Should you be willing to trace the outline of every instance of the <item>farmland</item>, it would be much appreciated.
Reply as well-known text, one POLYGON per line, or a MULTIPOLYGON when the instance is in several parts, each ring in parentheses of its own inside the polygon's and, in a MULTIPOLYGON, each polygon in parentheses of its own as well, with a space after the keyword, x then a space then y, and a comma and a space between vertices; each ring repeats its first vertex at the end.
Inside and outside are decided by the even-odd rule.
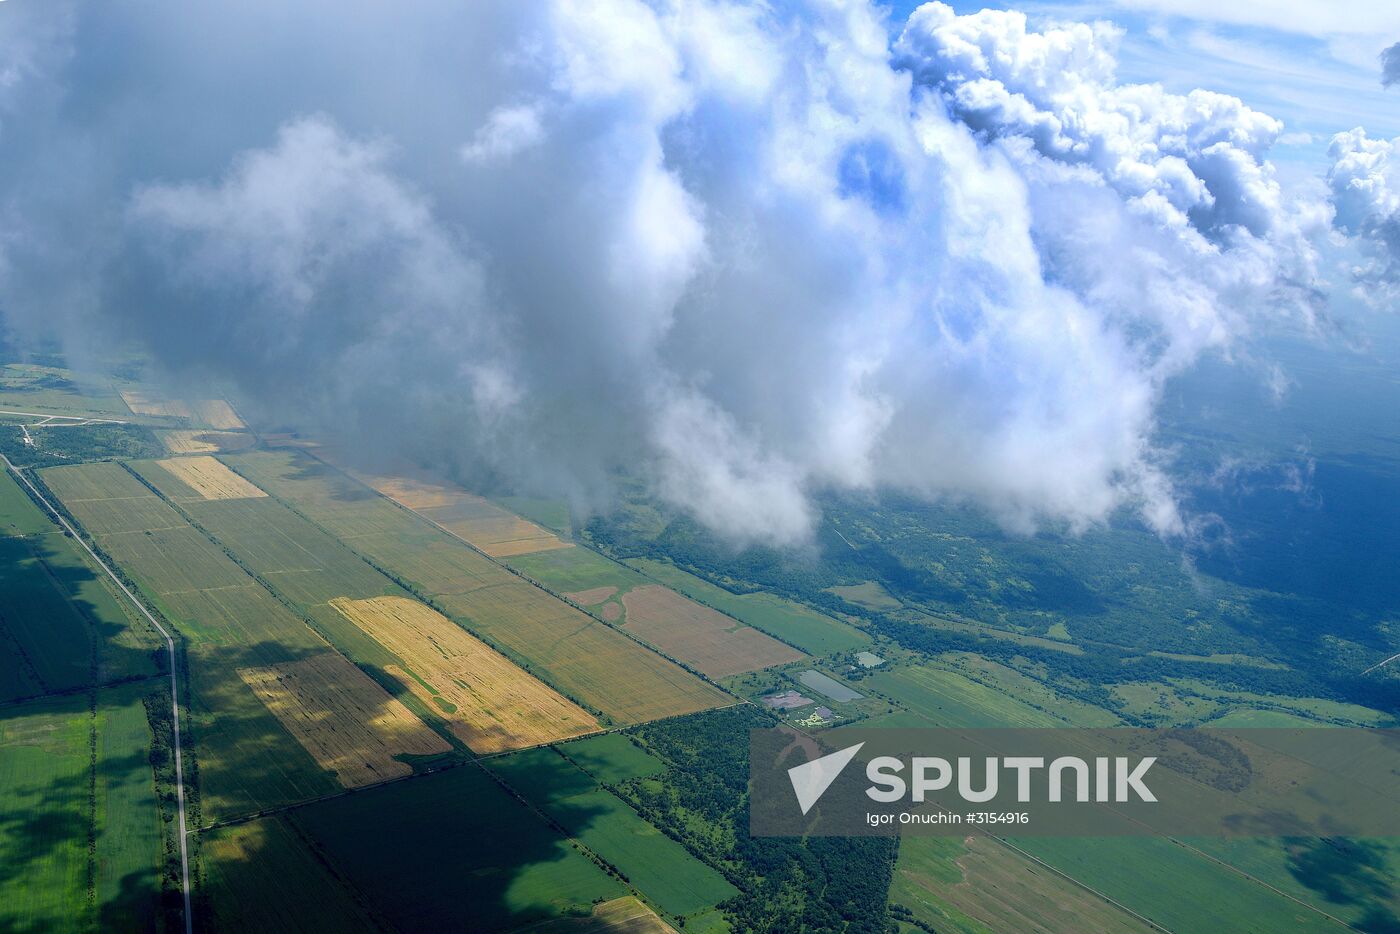
POLYGON ((791 601, 763 592, 735 594, 665 562, 648 559, 633 559, 628 563, 650 577, 697 601, 716 608, 758 629, 778 637, 811 654, 821 655, 854 649, 869 643, 870 637, 854 627, 791 601))
POLYGON ((480 768, 465 766, 291 811, 288 819, 313 842, 324 859, 361 895, 375 913, 400 930, 503 930, 570 914, 587 914, 594 900, 607 900, 627 894, 623 887, 506 792, 480 768))
POLYGON ((1065 878, 1037 867, 1032 861, 989 836, 978 834, 964 838, 909 836, 901 840, 889 898, 897 918, 903 908, 911 917, 938 931, 980 932, 991 930, 1050 932, 1056 931, 1109 932, 1148 931, 1153 928, 1065 878), (985 897, 991 890, 997 893, 995 898, 985 897))
POLYGON ((215 458, 207 455, 196 455, 157 461, 159 465, 204 500, 237 499, 255 497, 264 497, 268 495, 232 472, 215 458))
POLYGON ((601 615, 605 620, 618 622, 624 630, 714 679, 799 660, 803 654, 736 620, 658 584, 633 569, 582 547, 510 558, 509 563, 514 568, 601 615))
POLYGON ((685 917, 714 906, 738 893, 725 879, 636 815, 633 810, 553 750, 532 750, 490 760, 489 768, 565 828, 568 833, 620 870, 627 880, 668 914, 685 917))
POLYGON ((103 682, 155 675, 154 637, 147 626, 132 622, 76 550, 6 475, 0 476, 0 590, 5 596, 0 605, 0 700, 28 697, 103 682))
POLYGON ((672 663, 471 550, 467 546, 342 473, 300 452, 258 452, 227 457, 229 464, 261 488, 289 504, 381 568, 425 596, 476 635, 525 662, 525 667, 565 695, 597 710, 616 722, 629 723, 695 711, 727 702, 726 696, 672 663), (626 680, 615 677, 620 670, 628 673, 626 680))
POLYGON ((594 718, 426 605, 402 597, 382 597, 363 600, 337 600, 332 603, 343 615, 399 657, 408 670, 388 669, 425 702, 436 706, 454 733, 477 753, 491 753, 549 742, 598 730, 594 718))
POLYGON ((132 577, 149 600, 190 640, 192 734, 197 737, 202 806, 206 816, 227 817, 279 803, 321 795, 339 787, 283 728, 236 673, 237 669, 282 663, 326 650, 327 644, 168 505, 117 464, 96 464, 48 469, 40 475, 67 510, 92 533, 97 544, 132 577))
POLYGON ((594 778, 599 784, 610 785, 637 778, 652 777, 665 769, 664 763, 640 748, 624 735, 613 733, 577 740, 554 748, 594 778))
POLYGON ((133 414, 185 420, 193 424, 220 430, 241 429, 247 427, 226 401, 217 399, 195 400, 189 401, 166 398, 143 391, 129 390, 121 392, 121 398, 133 414))
POLYGON ((127 687, 100 690, 91 698, 77 695, 0 708, 0 867, 0 928, 19 931, 71 929, 76 926, 148 928, 157 924, 157 906, 163 851, 153 776, 148 759, 151 737, 139 690, 127 687))
POLYGON ((288 930, 342 932, 372 932, 381 930, 349 890, 338 881, 283 818, 271 817, 217 829, 200 837, 207 877, 202 888, 203 909, 212 929, 227 931, 257 931, 288 930))
POLYGON ((238 669, 240 677, 317 762, 346 787, 357 787, 412 773, 412 768, 398 758, 402 756, 433 756, 452 751, 450 746, 421 722, 414 714, 341 656, 330 652, 300 660, 266 667, 238 669))
POLYGON ((505 557, 574 547, 551 532, 500 507, 483 498, 449 486, 410 478, 356 474, 364 482, 384 495, 457 535, 492 557, 505 557))
POLYGON ((256 439, 250 434, 238 432, 227 432, 187 429, 166 429, 157 432, 157 437, 171 454, 210 454, 222 451, 237 450, 251 446, 256 439))
POLYGON ((635 588, 622 596, 625 617, 624 628, 670 655, 684 661, 711 677, 716 678, 797 661, 804 657, 800 652, 709 608, 693 602, 662 586, 653 584, 635 588))

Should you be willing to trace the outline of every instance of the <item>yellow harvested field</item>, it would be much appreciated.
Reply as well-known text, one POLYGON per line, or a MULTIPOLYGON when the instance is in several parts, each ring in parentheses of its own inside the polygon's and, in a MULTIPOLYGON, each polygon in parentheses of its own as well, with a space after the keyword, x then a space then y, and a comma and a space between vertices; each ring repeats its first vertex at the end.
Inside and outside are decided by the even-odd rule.
POLYGON ((171 454, 193 454, 214 453, 227 450, 234 450, 250 446, 254 440, 251 435, 237 432, 224 432, 187 429, 174 429, 158 432, 160 439, 171 454))
POLYGON ((595 732, 601 727, 591 715, 428 606, 408 598, 389 596, 355 600, 340 598, 331 603, 346 618, 400 658, 408 670, 387 669, 425 702, 436 709, 457 736, 479 755, 522 748, 595 732))
POLYGON ((582 606, 592 606, 603 602, 613 596, 618 588, 611 586, 604 586, 581 591, 564 594, 566 597, 582 606))
POLYGON ((591 914, 585 917, 566 917, 549 920, 520 930, 517 934, 677 934, 676 929, 668 924, 646 905, 632 895, 596 904, 591 914))
POLYGON ((449 743, 430 729, 404 705, 338 653, 328 652, 299 661, 263 667, 238 669, 238 674, 268 709, 322 767, 334 772, 343 787, 356 788, 412 773, 411 766, 394 758, 399 755, 433 755, 452 751, 449 743))
POLYGON ((220 430, 233 430, 246 428, 246 424, 237 415, 226 400, 196 400, 192 402, 162 398, 146 393, 134 391, 124 391, 119 394, 133 414, 164 417, 184 418, 198 421, 220 430))
POLYGON ((206 455, 197 455, 155 461, 158 465, 197 493, 205 500, 222 500, 267 497, 266 493, 231 470, 216 458, 206 455))
POLYGON ((797 650, 733 619, 660 585, 644 585, 630 590, 622 597, 626 618, 622 628, 711 677, 717 678, 801 660, 807 656, 797 650))
POLYGON ((507 557, 543 551, 575 547, 551 532, 500 507, 483 498, 454 487, 410 478, 355 474, 361 480, 381 493, 463 539, 492 557, 507 557))

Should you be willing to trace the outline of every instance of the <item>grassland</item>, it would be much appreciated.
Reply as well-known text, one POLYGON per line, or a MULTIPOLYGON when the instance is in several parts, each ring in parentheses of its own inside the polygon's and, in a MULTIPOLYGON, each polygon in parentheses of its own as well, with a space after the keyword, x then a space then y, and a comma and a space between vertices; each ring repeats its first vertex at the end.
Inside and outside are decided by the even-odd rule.
POLYGON ((199 764, 202 806, 205 818, 223 818, 328 793, 340 787, 283 728, 236 673, 237 669, 279 664, 326 651, 328 645, 177 512, 117 464, 92 464, 48 469, 40 474, 62 503, 93 536, 96 542, 136 583, 146 598, 189 640, 191 722, 190 731, 199 764))
POLYGON ((265 497, 266 493, 233 472, 214 457, 206 455, 194 455, 161 460, 156 463, 204 500, 220 500, 265 497))
POLYGON ((452 747, 370 678, 337 653, 328 652, 298 661, 265 667, 239 669, 239 675, 302 746, 345 787, 358 787, 413 773, 411 768, 400 756, 432 756, 450 752, 452 747))
POLYGON ((630 560, 629 564, 656 580, 692 599, 716 608, 758 629, 778 637, 813 655, 825 655, 862 647, 870 641, 870 637, 854 627, 789 600, 766 593, 735 594, 665 562, 640 558, 630 560))
POLYGON ((312 805, 292 812, 289 820, 313 841, 319 855, 364 898, 374 913, 399 930, 467 930, 485 932, 511 929, 567 915, 588 916, 594 902, 627 895, 624 888, 475 766, 466 766, 312 805))
POLYGON ((151 737, 137 686, 98 690, 95 695, 49 699, 0 709, 0 929, 19 931, 102 929, 153 929, 157 922, 162 858, 162 833, 149 757, 151 737))
POLYGON ((678 916, 690 915, 712 907, 739 893, 724 878, 641 818, 631 808, 554 750, 537 749, 492 759, 488 767, 600 857, 617 867, 627 880, 667 913, 678 916))
POLYGON ((431 608, 411 599, 390 596, 359 600, 333 600, 337 610, 399 657, 408 668, 389 670, 425 702, 436 706, 455 734, 477 753, 491 753, 526 747, 593 732, 599 728, 596 719, 431 608))
POLYGON ((1065 878, 1048 871, 990 837, 972 834, 966 838, 911 836, 902 838, 890 889, 890 904, 906 910, 929 930, 968 932, 1014 931, 1037 932, 1116 932, 1147 931, 1153 928, 1065 878))
POLYGON ((381 930, 354 898, 298 836, 287 821, 274 817, 222 828, 200 836, 206 875, 202 888, 202 913, 212 931, 245 931, 372 932, 381 930))
POLYGON ((727 703, 727 696, 672 663, 526 581, 418 517, 342 473, 300 452, 276 451, 228 456, 227 462, 261 488, 289 504, 417 593, 426 597, 474 634, 501 648, 561 693, 601 712, 615 722, 631 723, 689 712, 727 703))

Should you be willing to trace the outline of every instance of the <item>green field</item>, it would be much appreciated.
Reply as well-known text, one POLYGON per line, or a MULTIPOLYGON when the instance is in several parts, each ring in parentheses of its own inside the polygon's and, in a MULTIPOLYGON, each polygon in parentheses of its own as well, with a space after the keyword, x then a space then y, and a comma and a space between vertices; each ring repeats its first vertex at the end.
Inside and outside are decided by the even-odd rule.
POLYGON ((536 749, 491 759, 488 767, 591 850, 616 867, 637 888, 665 912, 678 916, 692 915, 738 894, 736 889, 674 841, 639 817, 630 807, 551 749, 536 749))
POLYGON ((97 691, 94 707, 85 694, 0 708, 0 893, 0 931, 78 930, 88 925, 105 929, 151 929, 157 924, 162 842, 153 775, 148 759, 151 739, 140 692, 135 685, 97 691))
POLYGON ((902 839, 890 889, 890 901, 933 930, 987 934, 994 931, 1030 931, 1119 932, 1152 930, 1149 926, 1060 875, 1048 871, 985 834, 966 837, 908 836, 902 839))
POLYGON ((272 817, 213 830, 200 838, 206 876, 201 892, 202 915, 208 930, 233 932, 258 931, 356 932, 381 930, 358 904, 354 895, 334 878, 322 862, 297 835, 284 818, 272 817))
POLYGON ((1014 845, 1160 925, 1175 931, 1312 931, 1337 930, 1336 922, 1198 854, 1173 841, 1159 838, 1041 838, 1013 839, 1014 845))
POLYGON ((11 475, 0 476, 0 591, 5 597, 0 603, 0 700, 30 697, 102 683, 157 674, 155 635, 145 623, 134 624, 72 542, 25 496, 11 475))
POLYGON ((925 665, 898 668, 865 678, 860 684, 891 698, 912 712, 926 719, 930 726, 963 728, 968 727, 1063 727, 1067 721, 954 672, 925 665))
POLYGON ((650 777, 664 770, 665 764, 640 748, 625 736, 615 733, 589 737, 554 747, 601 784, 610 785, 636 778, 650 777))
POLYGON ((501 560, 559 594, 610 586, 622 591, 650 583, 648 579, 625 565, 584 547, 573 547, 513 556, 501 560))
POLYGON ((63 504, 93 535, 98 545, 135 581, 145 597, 189 640, 191 719, 188 732, 200 769, 201 803, 205 820, 222 819, 334 791, 340 787, 275 719, 236 673, 237 669, 295 660, 327 649, 326 643, 200 532, 118 464, 95 464, 47 469, 41 475, 63 504))
POLYGON ((707 604, 814 655, 820 656, 862 647, 871 641, 869 636, 854 627, 791 601, 766 593, 735 594, 667 563, 648 559, 631 559, 629 563, 650 577, 697 601, 707 604))
POLYGON ((505 930, 568 914, 586 914, 594 901, 626 895, 624 887, 589 860, 475 766, 465 766, 305 807, 290 813, 290 822, 312 839, 320 855, 365 899, 372 911, 400 930, 505 930))

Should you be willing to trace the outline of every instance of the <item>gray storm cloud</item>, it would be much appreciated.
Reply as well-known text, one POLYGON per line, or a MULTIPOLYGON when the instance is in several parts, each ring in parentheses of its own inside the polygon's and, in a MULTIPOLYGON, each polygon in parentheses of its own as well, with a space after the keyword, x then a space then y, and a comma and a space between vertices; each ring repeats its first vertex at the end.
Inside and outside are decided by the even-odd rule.
POLYGON ((1383 50, 1380 56, 1382 86, 1388 88, 1400 82, 1400 41, 1383 50))
POLYGON ((136 338, 176 377, 224 379, 261 411, 465 472, 502 475, 590 506, 604 503, 618 470, 642 477, 656 494, 739 540, 793 543, 810 534, 815 490, 884 488, 975 500, 1020 529, 1050 518, 1082 527, 1130 506, 1163 534, 1181 530, 1171 479, 1153 442, 1154 407, 1165 382, 1205 354, 1245 339, 1259 316, 1305 313, 1315 274, 1310 240, 1329 221, 1325 206, 1287 199, 1264 156, 1280 125, 1228 96, 1116 83, 1110 27, 1065 26, 1034 33, 1014 13, 959 17, 937 3, 915 12, 892 49, 885 15, 864 0, 758 3, 604 0, 518 4, 207 4, 100 5, 11 0, 0 11, 0 306, 15 329, 58 328, 77 354, 85 341, 136 338))

